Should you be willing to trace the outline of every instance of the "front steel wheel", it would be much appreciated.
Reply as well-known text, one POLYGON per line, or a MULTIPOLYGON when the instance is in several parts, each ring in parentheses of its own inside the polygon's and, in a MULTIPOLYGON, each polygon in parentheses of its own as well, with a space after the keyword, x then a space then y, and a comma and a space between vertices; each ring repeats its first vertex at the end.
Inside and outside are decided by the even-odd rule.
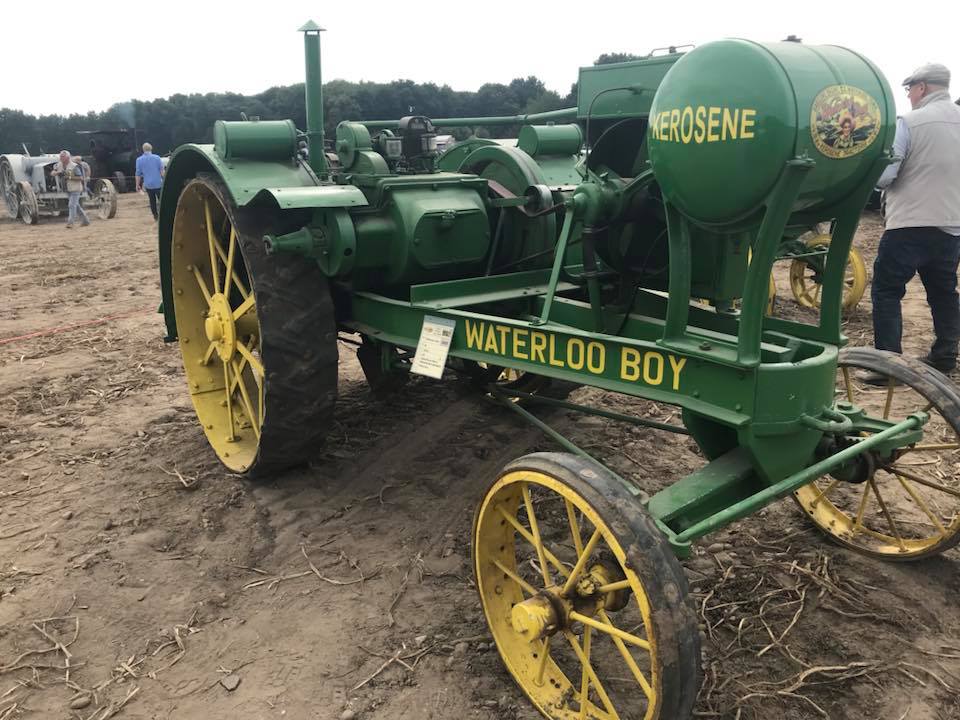
POLYGON ((476 513, 473 531, 473 568, 484 613, 504 664, 540 713, 549 718, 631 718, 685 720, 690 717, 699 684, 699 639, 695 616, 687 602, 686 576, 664 538, 642 506, 607 470, 571 455, 540 452, 511 462, 487 491, 476 513))
POLYGON ((863 348, 841 351, 837 379, 837 399, 863 409, 868 416, 898 423, 917 411, 929 415, 921 440, 897 449, 888 457, 862 457, 850 478, 824 477, 798 490, 794 497, 813 522, 833 540, 864 555, 886 560, 915 560, 938 554, 960 543, 960 396, 955 385, 937 371, 894 354, 863 348), (871 384, 863 382, 866 372, 877 373, 871 384))
POLYGON ((315 263, 295 256, 267 256, 261 238, 281 220, 262 210, 254 211, 237 208, 224 185, 213 179, 199 178, 187 184, 177 201, 171 258, 174 305, 180 347, 193 405, 208 440, 220 460, 231 470, 261 475, 307 461, 325 435, 331 421, 337 381, 337 350, 333 305, 326 280, 315 263))

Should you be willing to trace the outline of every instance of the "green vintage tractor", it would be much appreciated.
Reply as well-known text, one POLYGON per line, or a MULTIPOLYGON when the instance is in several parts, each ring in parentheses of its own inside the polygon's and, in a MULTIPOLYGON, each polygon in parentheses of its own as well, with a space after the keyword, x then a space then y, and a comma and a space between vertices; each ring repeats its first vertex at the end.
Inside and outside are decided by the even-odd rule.
POLYGON ((196 414, 217 457, 235 473, 266 476, 309 459, 329 431, 337 389, 338 333, 360 339, 358 355, 371 386, 386 393, 411 373, 438 379, 453 372, 476 379, 490 396, 550 434, 566 452, 533 454, 508 462, 483 496, 472 529, 473 565, 484 614, 505 665, 537 709, 548 718, 691 718, 700 680, 700 639, 681 564, 695 541, 788 495, 835 542, 880 560, 913 560, 942 552, 960 541, 960 396, 945 376, 887 352, 842 348, 841 316, 847 261, 859 214, 890 156, 895 108, 888 83, 869 61, 845 48, 727 40, 679 53, 581 70, 577 107, 531 116, 433 119, 420 116, 339 124, 332 153, 324 153, 318 26, 305 25, 307 130, 300 133, 291 121, 217 122, 214 145, 186 145, 175 152, 166 177, 158 231, 167 339, 178 341, 196 414), (534 416, 538 404, 557 405, 691 437, 705 459, 704 466, 648 496, 534 416), (832 239, 818 247, 819 318, 809 325, 766 315, 771 268, 783 245, 821 223, 832 223, 832 239), (679 407, 681 424, 572 404, 551 391, 559 384, 592 386, 679 407), (438 127, 520 125, 514 145, 476 138, 436 153, 438 127), (882 374, 882 386, 864 383, 864 370, 882 374))

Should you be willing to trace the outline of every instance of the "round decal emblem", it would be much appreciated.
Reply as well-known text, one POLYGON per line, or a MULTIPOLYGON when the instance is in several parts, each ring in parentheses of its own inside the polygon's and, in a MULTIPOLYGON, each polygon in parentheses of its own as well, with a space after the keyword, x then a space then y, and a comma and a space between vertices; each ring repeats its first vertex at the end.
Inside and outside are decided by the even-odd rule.
POLYGON ((879 105, 871 96, 859 88, 847 85, 834 85, 824 89, 815 98, 811 112, 811 132, 814 143, 819 151, 828 157, 839 159, 850 157, 860 153, 872 144, 879 133, 881 122, 879 105))

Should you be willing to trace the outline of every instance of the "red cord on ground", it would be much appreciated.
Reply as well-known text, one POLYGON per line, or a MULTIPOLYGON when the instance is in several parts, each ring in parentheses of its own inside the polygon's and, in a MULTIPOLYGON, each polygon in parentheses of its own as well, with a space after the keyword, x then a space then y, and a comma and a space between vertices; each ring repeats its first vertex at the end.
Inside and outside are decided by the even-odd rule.
POLYGON ((114 320, 127 318, 150 312, 155 312, 155 308, 142 308, 131 312, 113 315, 70 325, 41 330, 23 335, 4 338, 0 338, 0 345, 4 345, 13 342, 42 336, 55 334, 84 327, 105 323, 114 320))

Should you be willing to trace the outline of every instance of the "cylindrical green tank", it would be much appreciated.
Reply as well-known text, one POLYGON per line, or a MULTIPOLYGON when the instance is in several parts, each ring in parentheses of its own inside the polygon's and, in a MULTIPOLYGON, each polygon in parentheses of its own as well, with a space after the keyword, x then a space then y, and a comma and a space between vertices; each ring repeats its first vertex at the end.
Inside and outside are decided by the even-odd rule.
POLYGON ((214 143, 217 154, 225 161, 241 159, 287 161, 293 157, 296 151, 296 127, 291 120, 244 122, 237 121, 233 122, 217 120, 214 125, 214 143))
POLYGON ((700 46, 683 57, 670 69, 656 93, 651 109, 648 136, 650 162, 664 196, 689 218, 704 225, 729 225, 747 220, 759 210, 791 158, 807 156, 817 165, 806 177, 794 210, 824 207, 843 199, 863 182, 877 159, 892 146, 895 113, 894 103, 887 80, 873 64, 855 52, 837 46, 809 46, 794 42, 762 44, 744 40, 725 40, 700 46))

